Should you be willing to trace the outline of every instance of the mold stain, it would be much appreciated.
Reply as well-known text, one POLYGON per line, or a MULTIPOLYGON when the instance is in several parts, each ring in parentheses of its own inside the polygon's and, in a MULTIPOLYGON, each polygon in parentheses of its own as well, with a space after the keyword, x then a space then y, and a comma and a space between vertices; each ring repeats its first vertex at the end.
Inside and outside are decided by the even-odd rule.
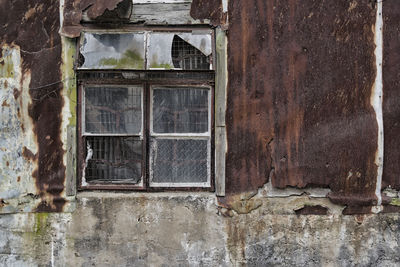
POLYGON ((400 206, 400 199, 398 198, 393 198, 390 203, 390 205, 396 206, 400 206))
POLYGON ((0 55, 2 55, 2 57, 0 57, 0 77, 3 78, 13 78, 14 76, 14 64, 12 60, 11 54, 8 47, 6 46, 2 48, 2 52, 0 55))

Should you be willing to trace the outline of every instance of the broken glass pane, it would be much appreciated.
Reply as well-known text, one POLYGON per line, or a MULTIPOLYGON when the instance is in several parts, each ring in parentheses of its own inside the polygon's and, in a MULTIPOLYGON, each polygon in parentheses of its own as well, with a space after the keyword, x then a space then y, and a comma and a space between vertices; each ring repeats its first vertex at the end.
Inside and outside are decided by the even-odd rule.
POLYGON ((150 147, 151 147, 151 164, 152 172, 151 183, 207 183, 209 171, 208 152, 209 140, 191 139, 152 139, 150 147))
POLYGON ((144 47, 144 33, 83 33, 83 41, 80 50, 81 55, 80 62, 80 68, 85 69, 144 69, 145 56, 144 47))
POLYGON ((87 182, 97 183, 112 182, 137 183, 141 181, 142 151, 142 141, 138 140, 133 137, 86 137, 86 153, 85 160, 86 164, 85 173, 85 178, 87 182))
POLYGON ((202 88, 155 88, 153 91, 153 133, 204 133, 208 132, 208 99, 209 90, 202 88))
POLYGON ((94 134, 138 134, 141 132, 142 122, 142 88, 138 87, 121 87, 103 86, 101 87, 89 87, 85 88, 85 100, 84 104, 85 110, 85 127, 84 132, 94 134))
POLYGON ((175 33, 151 33, 150 36, 148 51, 148 69, 172 69, 195 70, 209 70, 211 65, 211 56, 212 52, 211 39, 211 34, 175 33))

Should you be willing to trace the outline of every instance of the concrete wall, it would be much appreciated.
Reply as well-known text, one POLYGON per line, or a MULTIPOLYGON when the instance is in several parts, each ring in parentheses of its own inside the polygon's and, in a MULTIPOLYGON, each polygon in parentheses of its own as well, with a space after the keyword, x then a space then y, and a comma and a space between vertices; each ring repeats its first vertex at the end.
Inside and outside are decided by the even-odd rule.
POLYGON ((300 199, 270 201, 265 198, 260 198, 262 205, 248 214, 239 215, 234 212, 227 214, 217 208, 214 195, 205 193, 199 194, 127 194, 86 193, 78 195, 77 208, 73 213, 28 213, 0 216, 0 265, 5 266, 356 266, 394 266, 400 262, 400 248, 398 243, 400 239, 399 215, 372 215, 346 216, 335 214, 322 216, 318 215, 301 216, 290 214, 282 215, 285 205, 292 205, 300 199))

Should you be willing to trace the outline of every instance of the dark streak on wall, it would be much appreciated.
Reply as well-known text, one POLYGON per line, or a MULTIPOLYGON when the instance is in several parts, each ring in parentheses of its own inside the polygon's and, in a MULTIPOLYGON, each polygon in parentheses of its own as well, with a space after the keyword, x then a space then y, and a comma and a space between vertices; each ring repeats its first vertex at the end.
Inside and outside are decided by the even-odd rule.
POLYGON ((398 0, 385 0, 383 5, 384 33, 383 77, 383 86, 384 96, 383 100, 384 132, 384 159, 383 180, 382 189, 390 185, 393 188, 400 189, 400 141, 399 137, 400 133, 400 74, 399 70, 400 62, 400 4, 398 0))
MULTIPOLYGON (((60 196, 64 189, 65 169, 63 162, 64 152, 60 135, 61 124, 62 120, 61 114, 64 103, 61 93, 62 88, 60 67, 61 61, 61 39, 58 33, 59 29, 59 1, 53 0, 46 1, 23 0, 19 1, 0 1, 0 28, 1 44, 15 45, 19 46, 22 59, 22 80, 30 77, 29 91, 32 101, 28 108, 28 112, 33 122, 34 139, 37 143, 38 149, 36 156, 26 150, 24 154, 30 160, 37 160, 37 168, 32 175, 36 182, 38 194, 42 199, 42 203, 37 207, 37 211, 61 211, 66 201, 60 196)), ((20 97, 20 93, 15 93, 15 97, 20 97)))
POLYGON ((302 208, 295 210, 296 215, 327 215, 328 213, 328 208, 319 205, 311 206, 307 206, 307 205, 302 208))
POLYGON ((372 30, 375 20, 375 6, 368 1, 358 0, 350 2, 345 0, 333 1, 328 0, 298 1, 292 0, 278 1, 253 0, 245 1, 229 0, 228 63, 229 78, 227 108, 228 153, 227 158, 227 190, 229 194, 255 190, 267 182, 270 174, 273 186, 280 188, 315 186, 332 188, 330 196, 337 203, 345 204, 357 198, 363 205, 374 203, 376 199, 374 194, 377 168, 374 162, 377 145, 377 125, 374 111, 369 101, 375 77, 374 36, 372 30))

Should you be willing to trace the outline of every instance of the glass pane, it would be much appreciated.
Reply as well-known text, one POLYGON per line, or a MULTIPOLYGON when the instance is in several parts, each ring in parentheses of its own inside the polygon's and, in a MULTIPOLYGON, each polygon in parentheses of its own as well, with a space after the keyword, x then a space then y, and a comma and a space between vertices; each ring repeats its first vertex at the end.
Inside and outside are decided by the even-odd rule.
POLYGON ((211 34, 176 33, 151 33, 150 36, 148 52, 148 69, 172 69, 195 70, 209 70, 210 68, 212 50, 211 41, 211 34))
POLYGON ((137 183, 141 182, 142 146, 142 141, 138 140, 133 137, 86 137, 86 161, 85 178, 87 182, 97 183, 112 182, 137 183))
POLYGON ((142 118, 142 89, 139 87, 105 87, 91 87, 85 88, 85 133, 104 134, 138 134, 141 132, 142 118))
POLYGON ((206 183, 208 180, 209 166, 208 157, 208 150, 209 140, 173 139, 153 139, 151 142, 151 152, 152 183, 206 183))
POLYGON ((208 132, 208 98, 209 90, 207 89, 193 88, 175 88, 171 89, 167 88, 159 89, 157 88, 153 90, 153 133, 204 133, 208 132))
POLYGON ((116 33, 112 34, 108 33, 107 34, 93 33, 83 33, 83 42, 80 49, 81 56, 79 60, 80 62, 80 68, 85 69, 144 69, 144 53, 144 33, 116 33))

